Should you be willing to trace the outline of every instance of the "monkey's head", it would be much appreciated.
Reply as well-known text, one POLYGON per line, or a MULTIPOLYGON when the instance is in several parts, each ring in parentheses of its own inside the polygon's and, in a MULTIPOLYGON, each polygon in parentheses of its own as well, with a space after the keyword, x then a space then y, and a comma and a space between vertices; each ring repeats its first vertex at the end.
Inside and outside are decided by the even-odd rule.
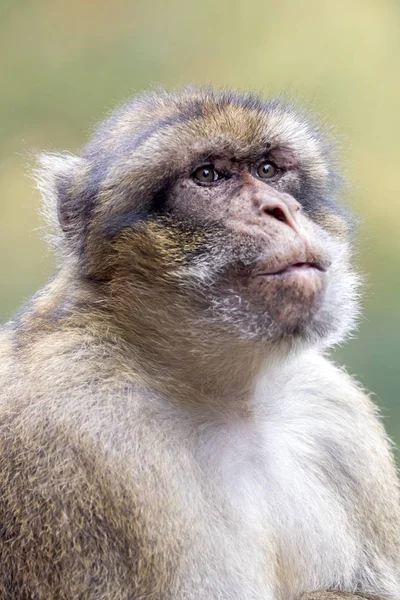
POLYGON ((327 344, 340 340, 353 325, 357 279, 349 264, 349 220, 335 201, 339 185, 333 166, 330 147, 317 127, 292 107, 279 102, 265 102, 253 96, 190 89, 178 94, 161 93, 144 95, 117 111, 100 127, 82 157, 52 156, 43 158, 45 173, 41 184, 56 209, 54 216, 59 228, 58 244, 68 261, 78 269, 80 276, 109 291, 115 301, 115 310, 131 311, 133 321, 137 312, 158 311, 163 324, 178 310, 183 329, 190 320, 244 338, 271 341, 288 339, 327 344))

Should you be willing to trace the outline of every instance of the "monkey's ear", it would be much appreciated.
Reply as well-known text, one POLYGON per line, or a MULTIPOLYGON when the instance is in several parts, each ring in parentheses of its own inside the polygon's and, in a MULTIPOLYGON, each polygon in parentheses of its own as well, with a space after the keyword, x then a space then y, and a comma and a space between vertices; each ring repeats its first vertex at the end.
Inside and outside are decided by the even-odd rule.
POLYGON ((65 238, 75 237, 79 228, 77 210, 77 197, 76 182, 82 169, 83 159, 69 154, 52 153, 39 155, 37 159, 38 167, 33 171, 37 186, 42 196, 44 205, 42 211, 50 228, 49 240, 52 245, 59 249, 61 241, 65 243, 65 238))

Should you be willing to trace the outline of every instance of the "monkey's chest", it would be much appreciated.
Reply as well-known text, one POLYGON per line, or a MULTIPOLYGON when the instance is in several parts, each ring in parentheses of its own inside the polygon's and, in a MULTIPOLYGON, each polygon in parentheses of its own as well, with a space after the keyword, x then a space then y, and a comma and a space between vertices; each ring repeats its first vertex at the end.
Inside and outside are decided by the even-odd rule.
POLYGON ((217 510, 236 538, 236 550, 241 556, 243 565, 251 557, 252 564, 258 564, 269 587, 275 590, 277 597, 290 598, 307 591, 318 589, 328 589, 340 583, 351 586, 355 568, 357 549, 351 530, 346 510, 340 495, 325 482, 315 463, 301 449, 282 444, 277 453, 272 452, 267 442, 261 438, 256 444, 240 442, 219 457, 218 465, 214 465, 216 480, 217 510))

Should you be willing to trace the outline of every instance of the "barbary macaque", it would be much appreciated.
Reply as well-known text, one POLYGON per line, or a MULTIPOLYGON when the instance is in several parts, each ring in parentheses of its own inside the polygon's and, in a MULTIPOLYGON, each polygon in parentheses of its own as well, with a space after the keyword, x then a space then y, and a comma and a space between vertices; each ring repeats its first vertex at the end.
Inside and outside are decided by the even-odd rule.
POLYGON ((352 220, 338 201, 340 185, 330 142, 311 120, 289 105, 231 92, 189 89, 176 93, 159 92, 141 96, 114 113, 97 131, 81 157, 54 154, 42 157, 39 182, 52 228, 51 240, 59 261, 55 277, 3 329, 0 335, 0 600, 340 600, 372 597, 382 600, 400 600, 400 515, 399 488, 390 444, 371 401, 356 382, 327 358, 327 349, 344 340, 357 322, 359 280, 351 264, 352 220))

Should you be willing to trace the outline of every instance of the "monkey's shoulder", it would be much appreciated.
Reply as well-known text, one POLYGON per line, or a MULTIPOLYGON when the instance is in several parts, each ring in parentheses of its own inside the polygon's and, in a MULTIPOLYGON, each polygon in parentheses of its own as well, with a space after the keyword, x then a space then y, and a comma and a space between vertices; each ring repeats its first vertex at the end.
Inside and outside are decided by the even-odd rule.
POLYGON ((391 443, 381 423, 377 406, 354 378, 323 356, 313 352, 298 358, 284 369, 275 380, 269 374, 259 381, 256 392, 256 404, 259 408, 260 421, 264 423, 265 435, 273 446, 275 440, 277 447, 286 448, 292 458, 302 460, 310 472, 315 469, 343 487, 350 486, 360 491, 366 480, 372 481, 381 479, 382 471, 389 472, 391 481, 395 480, 391 443))
POLYGON ((255 404, 265 408, 267 412, 282 409, 282 415, 298 417, 307 422, 307 417, 314 420, 331 421, 342 420, 346 417, 352 421, 362 419, 375 424, 379 422, 379 411, 367 392, 362 387, 356 379, 348 374, 344 367, 338 366, 327 357, 315 351, 302 354, 278 369, 275 376, 274 371, 267 370, 259 379, 255 389, 255 404))

